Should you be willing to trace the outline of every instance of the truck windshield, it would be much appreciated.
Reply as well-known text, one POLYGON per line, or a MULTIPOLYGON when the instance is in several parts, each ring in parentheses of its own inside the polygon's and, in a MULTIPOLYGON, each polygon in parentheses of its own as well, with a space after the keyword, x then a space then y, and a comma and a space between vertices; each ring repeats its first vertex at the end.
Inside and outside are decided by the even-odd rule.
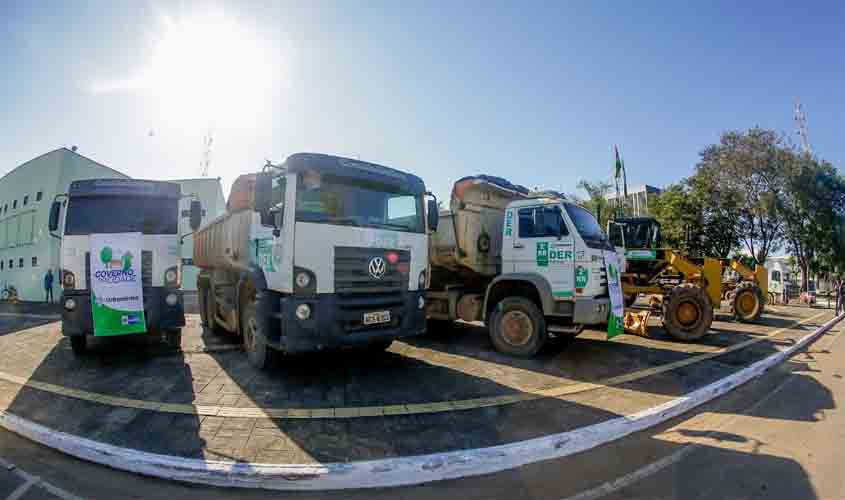
POLYGON ((422 195, 405 192, 392 186, 376 184, 372 182, 305 171, 298 176, 296 200, 296 221, 370 227, 418 233, 424 233, 422 195))
POLYGON ((565 203, 565 208, 569 216, 586 245, 592 248, 601 248, 611 250, 614 249, 609 243, 602 230, 595 218, 590 212, 576 205, 565 203))
POLYGON ((99 196, 89 197, 72 197, 68 202, 65 227, 65 235, 85 235, 97 233, 140 232, 146 234, 178 234, 178 199, 172 198, 149 197, 99 196))

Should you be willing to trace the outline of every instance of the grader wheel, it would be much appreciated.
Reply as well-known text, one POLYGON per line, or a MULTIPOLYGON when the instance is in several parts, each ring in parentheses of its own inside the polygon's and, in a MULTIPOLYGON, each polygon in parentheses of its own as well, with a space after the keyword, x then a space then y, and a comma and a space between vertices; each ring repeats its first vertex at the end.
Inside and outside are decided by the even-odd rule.
POLYGON ((665 296, 663 302, 663 322, 665 330, 674 338, 684 341, 692 341, 701 338, 708 332, 713 320, 713 307, 710 299, 705 290, 690 283, 685 283, 672 288, 665 296))
POLYGON ((742 282, 736 288, 731 301, 731 308, 737 321, 748 323, 754 322, 760 317, 764 310, 765 300, 761 289, 754 282, 742 282))

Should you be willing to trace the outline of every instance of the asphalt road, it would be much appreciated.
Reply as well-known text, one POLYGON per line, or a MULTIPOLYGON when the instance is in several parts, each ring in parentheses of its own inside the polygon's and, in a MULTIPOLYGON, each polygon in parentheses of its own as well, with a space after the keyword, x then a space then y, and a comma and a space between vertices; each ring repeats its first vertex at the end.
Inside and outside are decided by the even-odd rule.
POLYGON ((754 382, 679 419, 600 448, 567 458, 536 464, 498 474, 396 489, 309 493, 289 493, 220 489, 178 484, 119 472, 72 459, 0 430, 0 498, 118 498, 178 498, 193 499, 286 497, 291 498, 395 498, 426 499, 535 498, 539 499, 726 498, 824 499, 845 497, 841 468, 845 454, 845 416, 840 409, 845 397, 845 340, 839 339, 845 328, 841 323, 803 352, 754 382), (17 465, 11 472, 6 465, 17 465))

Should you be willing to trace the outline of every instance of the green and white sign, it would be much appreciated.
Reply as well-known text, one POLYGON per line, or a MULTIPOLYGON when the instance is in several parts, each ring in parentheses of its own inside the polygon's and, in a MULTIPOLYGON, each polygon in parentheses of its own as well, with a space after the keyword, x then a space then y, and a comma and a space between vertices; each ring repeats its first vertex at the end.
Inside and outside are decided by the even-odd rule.
POLYGON ((92 310, 95 336, 110 336, 145 332, 146 328, 143 304, 143 295, 141 269, 142 233, 91 234, 90 238, 90 274, 92 310))
POLYGON ((626 253, 626 257, 630 260, 652 260, 656 259, 657 250, 627 250, 626 253))
POLYGON ((576 288, 585 288, 589 280, 589 273, 588 269, 583 266, 578 266, 575 270, 575 284, 576 288))
POLYGON ((557 248, 550 248, 549 242, 536 242, 536 264, 540 267, 547 267, 550 262, 574 261, 574 254, 572 250, 561 249, 557 248))
POLYGON ((513 210, 509 208, 506 212, 505 222, 505 226, 504 237, 511 237, 513 233, 513 210))
POLYGON ((620 334, 624 333, 624 300, 621 286, 620 275, 621 266, 619 260, 619 256, 613 252, 604 252, 604 257, 607 274, 608 289, 610 298, 611 306, 608 321, 608 329, 607 338, 610 339, 620 334))

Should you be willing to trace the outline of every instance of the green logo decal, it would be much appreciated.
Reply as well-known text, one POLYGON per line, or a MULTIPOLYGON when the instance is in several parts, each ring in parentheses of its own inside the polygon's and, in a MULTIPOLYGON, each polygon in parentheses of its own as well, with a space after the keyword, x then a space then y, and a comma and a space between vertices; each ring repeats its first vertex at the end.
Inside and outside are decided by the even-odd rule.
POLYGON ((513 213, 512 209, 508 209, 506 213, 505 226, 505 236, 508 237, 512 236, 513 217, 513 213))
POLYGON ((112 260, 113 250, 108 246, 104 246, 101 250, 100 255, 100 259, 103 264, 107 267, 109 267, 112 260))
POLYGON ((575 288, 585 288, 589 280, 589 272, 586 268, 582 266, 577 266, 575 273, 575 288))
POLYGON ((547 267, 549 263, 549 242, 537 242, 536 249, 536 262, 539 267, 547 267))
POLYGON ((122 269, 125 273, 131 269, 133 256, 131 252, 130 251, 126 251, 122 257, 121 259, 122 263, 122 269))

